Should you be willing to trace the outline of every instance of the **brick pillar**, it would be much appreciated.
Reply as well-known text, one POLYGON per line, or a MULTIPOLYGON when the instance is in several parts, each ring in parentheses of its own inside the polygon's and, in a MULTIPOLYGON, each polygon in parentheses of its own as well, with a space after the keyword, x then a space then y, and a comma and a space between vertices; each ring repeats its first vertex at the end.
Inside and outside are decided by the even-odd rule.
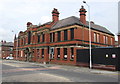
POLYGON ((60 60, 63 60, 64 52, 63 48, 60 48, 60 60))
POLYGON ((47 42, 48 44, 49 40, 49 33, 45 33, 45 42, 47 42))
POLYGON ((54 60, 57 60, 57 48, 54 48, 54 60))
POLYGON ((34 38, 35 44, 38 42, 37 35, 36 33, 35 35, 35 40, 34 38))
POLYGON ((36 63, 37 59, 37 49, 34 49, 34 60, 36 63))
POLYGON ((70 52, 71 54, 70 48, 67 48, 67 60, 70 61, 70 52))
POLYGON ((43 41, 47 42, 48 37, 47 39, 47 33, 44 34, 44 38, 45 40, 43 41))
POLYGON ((26 37, 26 44, 28 44, 28 37, 26 37))
POLYGON ((64 31, 61 31, 61 41, 64 41, 64 31))
POLYGON ((23 49, 23 62, 25 59, 25 53, 23 49))
POLYGON ((42 33, 40 36, 40 42, 42 42, 42 33))
POLYGON ((76 65, 77 53, 77 49, 78 48, 74 47, 74 62, 76 65))
POLYGON ((78 36, 77 30, 75 27, 74 32, 74 39, 77 39, 77 34, 78 36))
POLYGON ((69 28, 68 33, 68 40, 71 40, 71 33, 69 28))
POLYGON ((100 34, 100 43, 104 43, 103 40, 103 36, 104 35, 100 34))
POLYGON ((40 58, 39 56, 40 60, 42 57, 42 49, 38 49, 40 50, 40 56, 39 54, 40 58))
POLYGON ((33 34, 31 37, 31 42, 33 45, 33 34))
POLYGON ((44 62, 48 62, 49 60, 48 48, 44 48, 44 62))
POLYGON ((118 46, 120 46, 120 34, 118 34, 118 46))
POLYGON ((94 33, 95 32, 91 31, 91 42, 94 42, 94 33))

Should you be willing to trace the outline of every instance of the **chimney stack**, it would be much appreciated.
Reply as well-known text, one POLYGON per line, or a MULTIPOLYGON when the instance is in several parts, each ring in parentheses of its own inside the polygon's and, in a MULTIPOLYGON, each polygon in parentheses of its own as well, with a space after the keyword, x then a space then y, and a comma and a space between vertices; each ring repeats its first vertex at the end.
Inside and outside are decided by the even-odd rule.
POLYGON ((27 22, 27 27, 29 27, 33 24, 31 22, 27 22))
POLYGON ((81 9, 79 10, 80 14, 80 22, 82 22, 85 26, 86 24, 86 12, 87 12, 85 8, 84 10, 84 6, 81 6, 81 9))
POLYGON ((59 13, 57 9, 55 7, 52 12, 52 18, 53 22, 57 22, 59 19, 59 13))

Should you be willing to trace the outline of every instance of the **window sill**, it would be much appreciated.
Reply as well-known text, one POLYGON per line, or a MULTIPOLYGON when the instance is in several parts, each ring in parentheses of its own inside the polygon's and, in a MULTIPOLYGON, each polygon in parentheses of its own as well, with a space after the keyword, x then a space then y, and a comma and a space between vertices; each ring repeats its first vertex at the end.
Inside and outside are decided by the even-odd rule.
POLYGON ((57 60, 60 60, 60 58, 57 58, 57 60))
POLYGON ((74 59, 70 59, 70 61, 74 61, 74 59))
POLYGON ((54 60, 54 58, 49 59, 52 60, 54 60))
POLYGON ((67 59, 62 59, 65 61, 67 61, 67 59))

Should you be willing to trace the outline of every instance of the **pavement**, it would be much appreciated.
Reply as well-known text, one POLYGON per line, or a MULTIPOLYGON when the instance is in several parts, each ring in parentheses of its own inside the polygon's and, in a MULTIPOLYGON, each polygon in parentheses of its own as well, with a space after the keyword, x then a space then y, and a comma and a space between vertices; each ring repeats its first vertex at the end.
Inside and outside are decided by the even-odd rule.
POLYGON ((86 67, 82 67, 69 65, 65 65, 51 64, 44 64, 33 62, 28 62, 12 60, 3 60, 2 63, 2 71, 3 75, 2 76, 2 80, 6 82, 22 82, 20 81, 29 82, 27 81, 36 82, 42 82, 40 81, 45 82, 45 81, 52 82, 56 82, 54 81, 59 82, 57 81, 62 82, 64 82, 62 81, 67 82, 117 82, 118 80, 118 72, 114 71, 110 71, 95 69, 90 69, 86 67))
MULTIPOLYGON (((119 71, 110 71, 104 70, 94 69, 90 69, 87 67, 82 67, 70 65, 65 65, 51 64, 44 64, 33 62, 29 62, 19 61, 13 60, 10 62, 22 63, 20 64, 24 63, 33 65, 37 66, 41 66, 45 68, 54 67, 52 68, 57 67, 59 67, 64 70, 68 71, 81 72, 91 73, 95 74, 99 74, 112 76, 115 75, 119 75, 118 72, 119 71)), ((5 60, 8 61, 9 63, 9 60, 5 60)))

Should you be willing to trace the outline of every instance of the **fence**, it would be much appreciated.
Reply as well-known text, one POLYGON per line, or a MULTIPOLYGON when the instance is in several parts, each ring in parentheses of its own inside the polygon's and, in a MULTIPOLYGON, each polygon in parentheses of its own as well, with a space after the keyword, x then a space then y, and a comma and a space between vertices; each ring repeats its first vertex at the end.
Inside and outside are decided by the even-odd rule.
MULTIPOLYGON (((92 54, 92 64, 96 64, 107 65, 114 65, 114 66, 117 68, 115 69, 120 71, 120 61, 119 63, 120 59, 120 47, 118 48, 95 48, 91 50, 92 54)), ((78 49, 77 52, 77 62, 86 63, 90 64, 89 63, 89 49, 78 49)))

